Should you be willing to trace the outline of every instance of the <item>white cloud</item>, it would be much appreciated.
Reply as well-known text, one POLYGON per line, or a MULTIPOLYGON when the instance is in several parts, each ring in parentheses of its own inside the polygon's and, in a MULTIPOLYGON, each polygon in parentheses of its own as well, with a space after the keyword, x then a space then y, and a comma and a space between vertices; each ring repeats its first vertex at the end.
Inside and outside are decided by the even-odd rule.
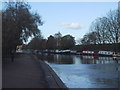
POLYGON ((81 27, 83 26, 79 23, 69 22, 64 22, 66 23, 61 23, 60 26, 62 26, 68 29, 74 29, 75 30, 83 28, 81 27))

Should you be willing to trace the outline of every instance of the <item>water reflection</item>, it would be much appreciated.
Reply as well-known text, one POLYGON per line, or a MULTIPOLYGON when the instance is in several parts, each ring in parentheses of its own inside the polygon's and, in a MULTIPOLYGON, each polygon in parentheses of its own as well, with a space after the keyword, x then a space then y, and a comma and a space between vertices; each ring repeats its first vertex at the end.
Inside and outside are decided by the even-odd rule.
POLYGON ((42 60, 48 61, 49 63, 62 64, 73 64, 73 57, 70 55, 62 55, 54 54, 56 55, 50 54, 39 54, 38 57, 42 60))
POLYGON ((53 54, 39 54, 38 57, 42 60, 48 61, 49 63, 62 64, 107 64, 120 63, 120 62, 119 58, 118 60, 113 58, 114 57, 104 57, 92 56, 88 56, 80 55, 82 56, 78 55, 67 55, 53 54))
POLYGON ((67 87, 72 88, 118 88, 120 85, 120 60, 113 59, 112 57, 107 57, 89 56, 71 55, 49 54, 38 54, 38 58, 40 58, 42 60, 47 61, 47 62, 49 65, 56 73, 66 85, 67 87))

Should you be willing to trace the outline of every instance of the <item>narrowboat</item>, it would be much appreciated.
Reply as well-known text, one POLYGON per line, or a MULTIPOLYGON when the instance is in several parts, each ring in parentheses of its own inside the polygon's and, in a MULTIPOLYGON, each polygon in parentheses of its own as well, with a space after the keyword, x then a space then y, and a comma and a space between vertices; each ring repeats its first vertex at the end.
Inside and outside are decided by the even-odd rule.
POLYGON ((98 55, 98 51, 82 51, 82 54, 85 55, 98 55))

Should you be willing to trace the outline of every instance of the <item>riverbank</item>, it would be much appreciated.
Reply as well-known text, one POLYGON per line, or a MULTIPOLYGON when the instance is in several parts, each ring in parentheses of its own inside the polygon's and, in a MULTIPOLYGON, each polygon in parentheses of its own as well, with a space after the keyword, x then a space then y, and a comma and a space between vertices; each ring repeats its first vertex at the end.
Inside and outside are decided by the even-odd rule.
POLYGON ((66 88, 62 82, 60 82, 59 78, 55 74, 52 69, 48 68, 50 67, 48 66, 43 62, 39 60, 38 60, 36 56, 31 54, 20 54, 16 57, 15 58, 14 63, 13 61, 12 63, 10 58, 4 59, 3 58, 2 71, 2 86, 3 90, 5 88, 66 88))
POLYGON ((67 90, 67 88, 60 78, 58 76, 49 65, 40 60, 36 55, 33 55, 34 58, 39 62, 40 62, 40 66, 41 66, 44 72, 46 80, 47 80, 49 87, 50 88, 63 88, 67 90))

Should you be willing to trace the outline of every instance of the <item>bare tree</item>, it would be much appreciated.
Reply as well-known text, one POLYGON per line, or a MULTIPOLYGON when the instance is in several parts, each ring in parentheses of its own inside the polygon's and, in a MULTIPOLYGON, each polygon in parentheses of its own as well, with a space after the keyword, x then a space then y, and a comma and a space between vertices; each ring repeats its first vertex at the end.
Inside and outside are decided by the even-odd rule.
POLYGON ((118 14, 119 14, 118 10, 113 10, 115 11, 110 11, 108 14, 108 32, 110 35, 109 34, 110 37, 113 41, 113 43, 119 43, 120 41, 119 40, 120 36, 120 32, 119 28, 120 26, 119 22, 120 22, 118 19, 118 14))
POLYGON ((119 17, 120 13, 119 10, 113 10, 115 11, 110 11, 107 15, 106 17, 99 18, 94 21, 91 26, 90 29, 91 32, 96 32, 96 35, 95 33, 96 37, 96 40, 97 44, 113 43, 120 43, 120 22, 119 17))
POLYGON ((81 40, 81 43, 85 45, 92 44, 97 44, 96 40, 97 40, 96 34, 97 36, 96 32, 91 32, 85 35, 84 36, 81 40))

